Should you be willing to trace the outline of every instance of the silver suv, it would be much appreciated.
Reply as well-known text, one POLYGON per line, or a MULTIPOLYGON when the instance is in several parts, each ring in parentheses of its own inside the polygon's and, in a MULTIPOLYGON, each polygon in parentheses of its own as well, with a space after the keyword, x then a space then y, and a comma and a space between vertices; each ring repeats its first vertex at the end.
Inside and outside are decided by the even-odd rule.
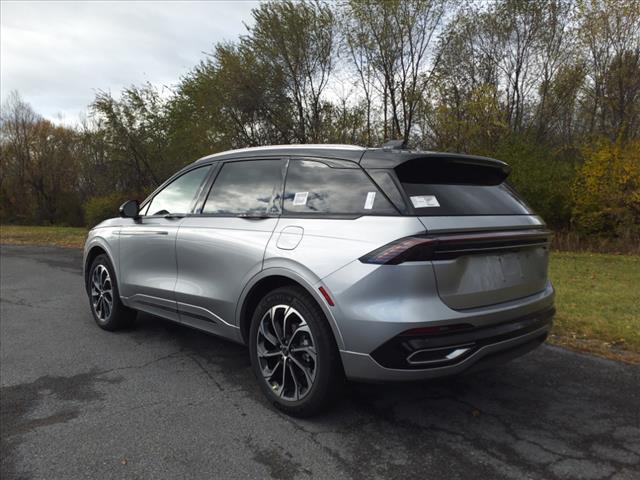
POLYGON ((236 150, 204 157, 175 174, 141 203, 129 200, 120 209, 120 217, 104 221, 90 231, 84 251, 85 280, 93 316, 100 327, 109 331, 128 325, 139 310, 248 345, 253 369, 264 394, 279 408, 294 415, 311 415, 332 401, 343 378, 366 381, 420 380, 465 372, 519 356, 544 342, 554 315, 554 291, 547 277, 550 232, 506 181, 510 169, 504 162, 482 157, 386 148, 373 149, 335 145, 290 145, 236 150))

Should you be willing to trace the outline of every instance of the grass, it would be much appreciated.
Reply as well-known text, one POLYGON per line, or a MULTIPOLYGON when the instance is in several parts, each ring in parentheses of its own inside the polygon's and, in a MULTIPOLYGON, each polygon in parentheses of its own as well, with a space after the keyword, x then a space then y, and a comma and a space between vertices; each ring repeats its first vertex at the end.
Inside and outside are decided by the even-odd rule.
MULTIPOLYGON (((585 253, 575 253, 554 251, 551 256, 550 275, 557 292, 556 302, 557 312, 554 329, 550 338, 551 342, 568 348, 597 354, 633 363, 640 363, 640 256, 585 253)), ((2 225, 0 229, 0 242, 14 244, 49 245, 82 248, 88 230, 81 228, 16 226, 2 225)))
POLYGON ((51 226, 29 226, 7 225, 0 225, 0 243, 30 245, 52 245, 66 247, 82 248, 84 244, 87 234, 87 229, 82 228, 51 226))
POLYGON ((627 233, 622 232, 614 237, 608 237, 596 235, 581 234, 573 231, 554 230, 552 248, 557 251, 574 252, 583 252, 613 254, 640 255, 640 234, 627 232, 627 233))
POLYGON ((552 252, 550 266, 550 276, 557 292, 556 303, 557 313, 551 341, 570 348, 599 354, 605 356, 635 363, 640 363, 640 256, 558 252, 552 252))

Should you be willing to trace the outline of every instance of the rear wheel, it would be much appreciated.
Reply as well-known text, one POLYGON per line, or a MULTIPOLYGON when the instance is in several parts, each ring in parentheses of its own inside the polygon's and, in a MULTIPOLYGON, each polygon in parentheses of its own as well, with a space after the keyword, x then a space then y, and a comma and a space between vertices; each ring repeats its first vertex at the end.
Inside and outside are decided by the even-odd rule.
POLYGON ((337 387, 342 378, 338 351, 330 328, 322 311, 313 298, 304 289, 297 287, 284 287, 271 292, 262 299, 255 311, 252 320, 250 336, 251 359, 254 372, 264 393, 277 408, 287 413, 298 416, 308 416, 318 413, 329 406, 334 399, 337 387))
POLYGON ((120 298, 114 270, 107 256, 103 254, 95 258, 90 268, 88 281, 89 297, 91 309, 95 322, 102 328, 106 330, 112 331, 129 326, 133 321, 136 315, 135 311, 128 308, 123 305, 120 298))

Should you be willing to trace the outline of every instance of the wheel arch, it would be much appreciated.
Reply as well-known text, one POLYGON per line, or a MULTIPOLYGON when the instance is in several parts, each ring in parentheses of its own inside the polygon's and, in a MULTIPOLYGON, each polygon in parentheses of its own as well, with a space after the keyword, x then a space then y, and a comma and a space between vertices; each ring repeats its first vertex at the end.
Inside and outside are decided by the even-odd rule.
POLYGON ((83 266, 85 290, 89 292, 88 288, 89 272, 91 265, 97 256, 103 254, 107 256, 116 274, 116 281, 118 276, 117 267, 107 245, 104 244, 96 239, 90 247, 89 245, 85 255, 83 266))
POLYGON ((260 301, 269 291, 285 286, 299 286, 309 293, 322 310, 329 324, 339 349, 344 349, 343 339, 334 317, 328 306, 320 294, 309 281, 297 273, 284 268, 268 268, 256 275, 247 285, 243 291, 236 310, 236 325, 239 326, 243 342, 248 345, 249 333, 253 311, 260 301))

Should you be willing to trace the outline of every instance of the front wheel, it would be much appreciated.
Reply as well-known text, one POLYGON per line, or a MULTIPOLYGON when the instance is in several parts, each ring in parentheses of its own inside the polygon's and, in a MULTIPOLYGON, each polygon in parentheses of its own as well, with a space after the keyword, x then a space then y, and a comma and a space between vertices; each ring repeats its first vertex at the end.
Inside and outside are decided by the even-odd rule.
POLYGON ((299 416, 308 416, 318 413, 329 406, 334 399, 337 388, 342 378, 339 356, 332 332, 321 309, 310 295, 300 287, 283 287, 271 292, 264 297, 256 309, 252 319, 250 337, 250 348, 252 367, 263 392, 277 408, 289 414, 299 416))
POLYGON ((106 330, 112 331, 129 326, 133 321, 136 315, 135 311, 128 308, 123 305, 120 299, 119 293, 114 270, 109 259, 106 255, 102 254, 97 256, 92 263, 90 268, 88 280, 88 286, 90 305, 95 322, 102 328, 106 330))

